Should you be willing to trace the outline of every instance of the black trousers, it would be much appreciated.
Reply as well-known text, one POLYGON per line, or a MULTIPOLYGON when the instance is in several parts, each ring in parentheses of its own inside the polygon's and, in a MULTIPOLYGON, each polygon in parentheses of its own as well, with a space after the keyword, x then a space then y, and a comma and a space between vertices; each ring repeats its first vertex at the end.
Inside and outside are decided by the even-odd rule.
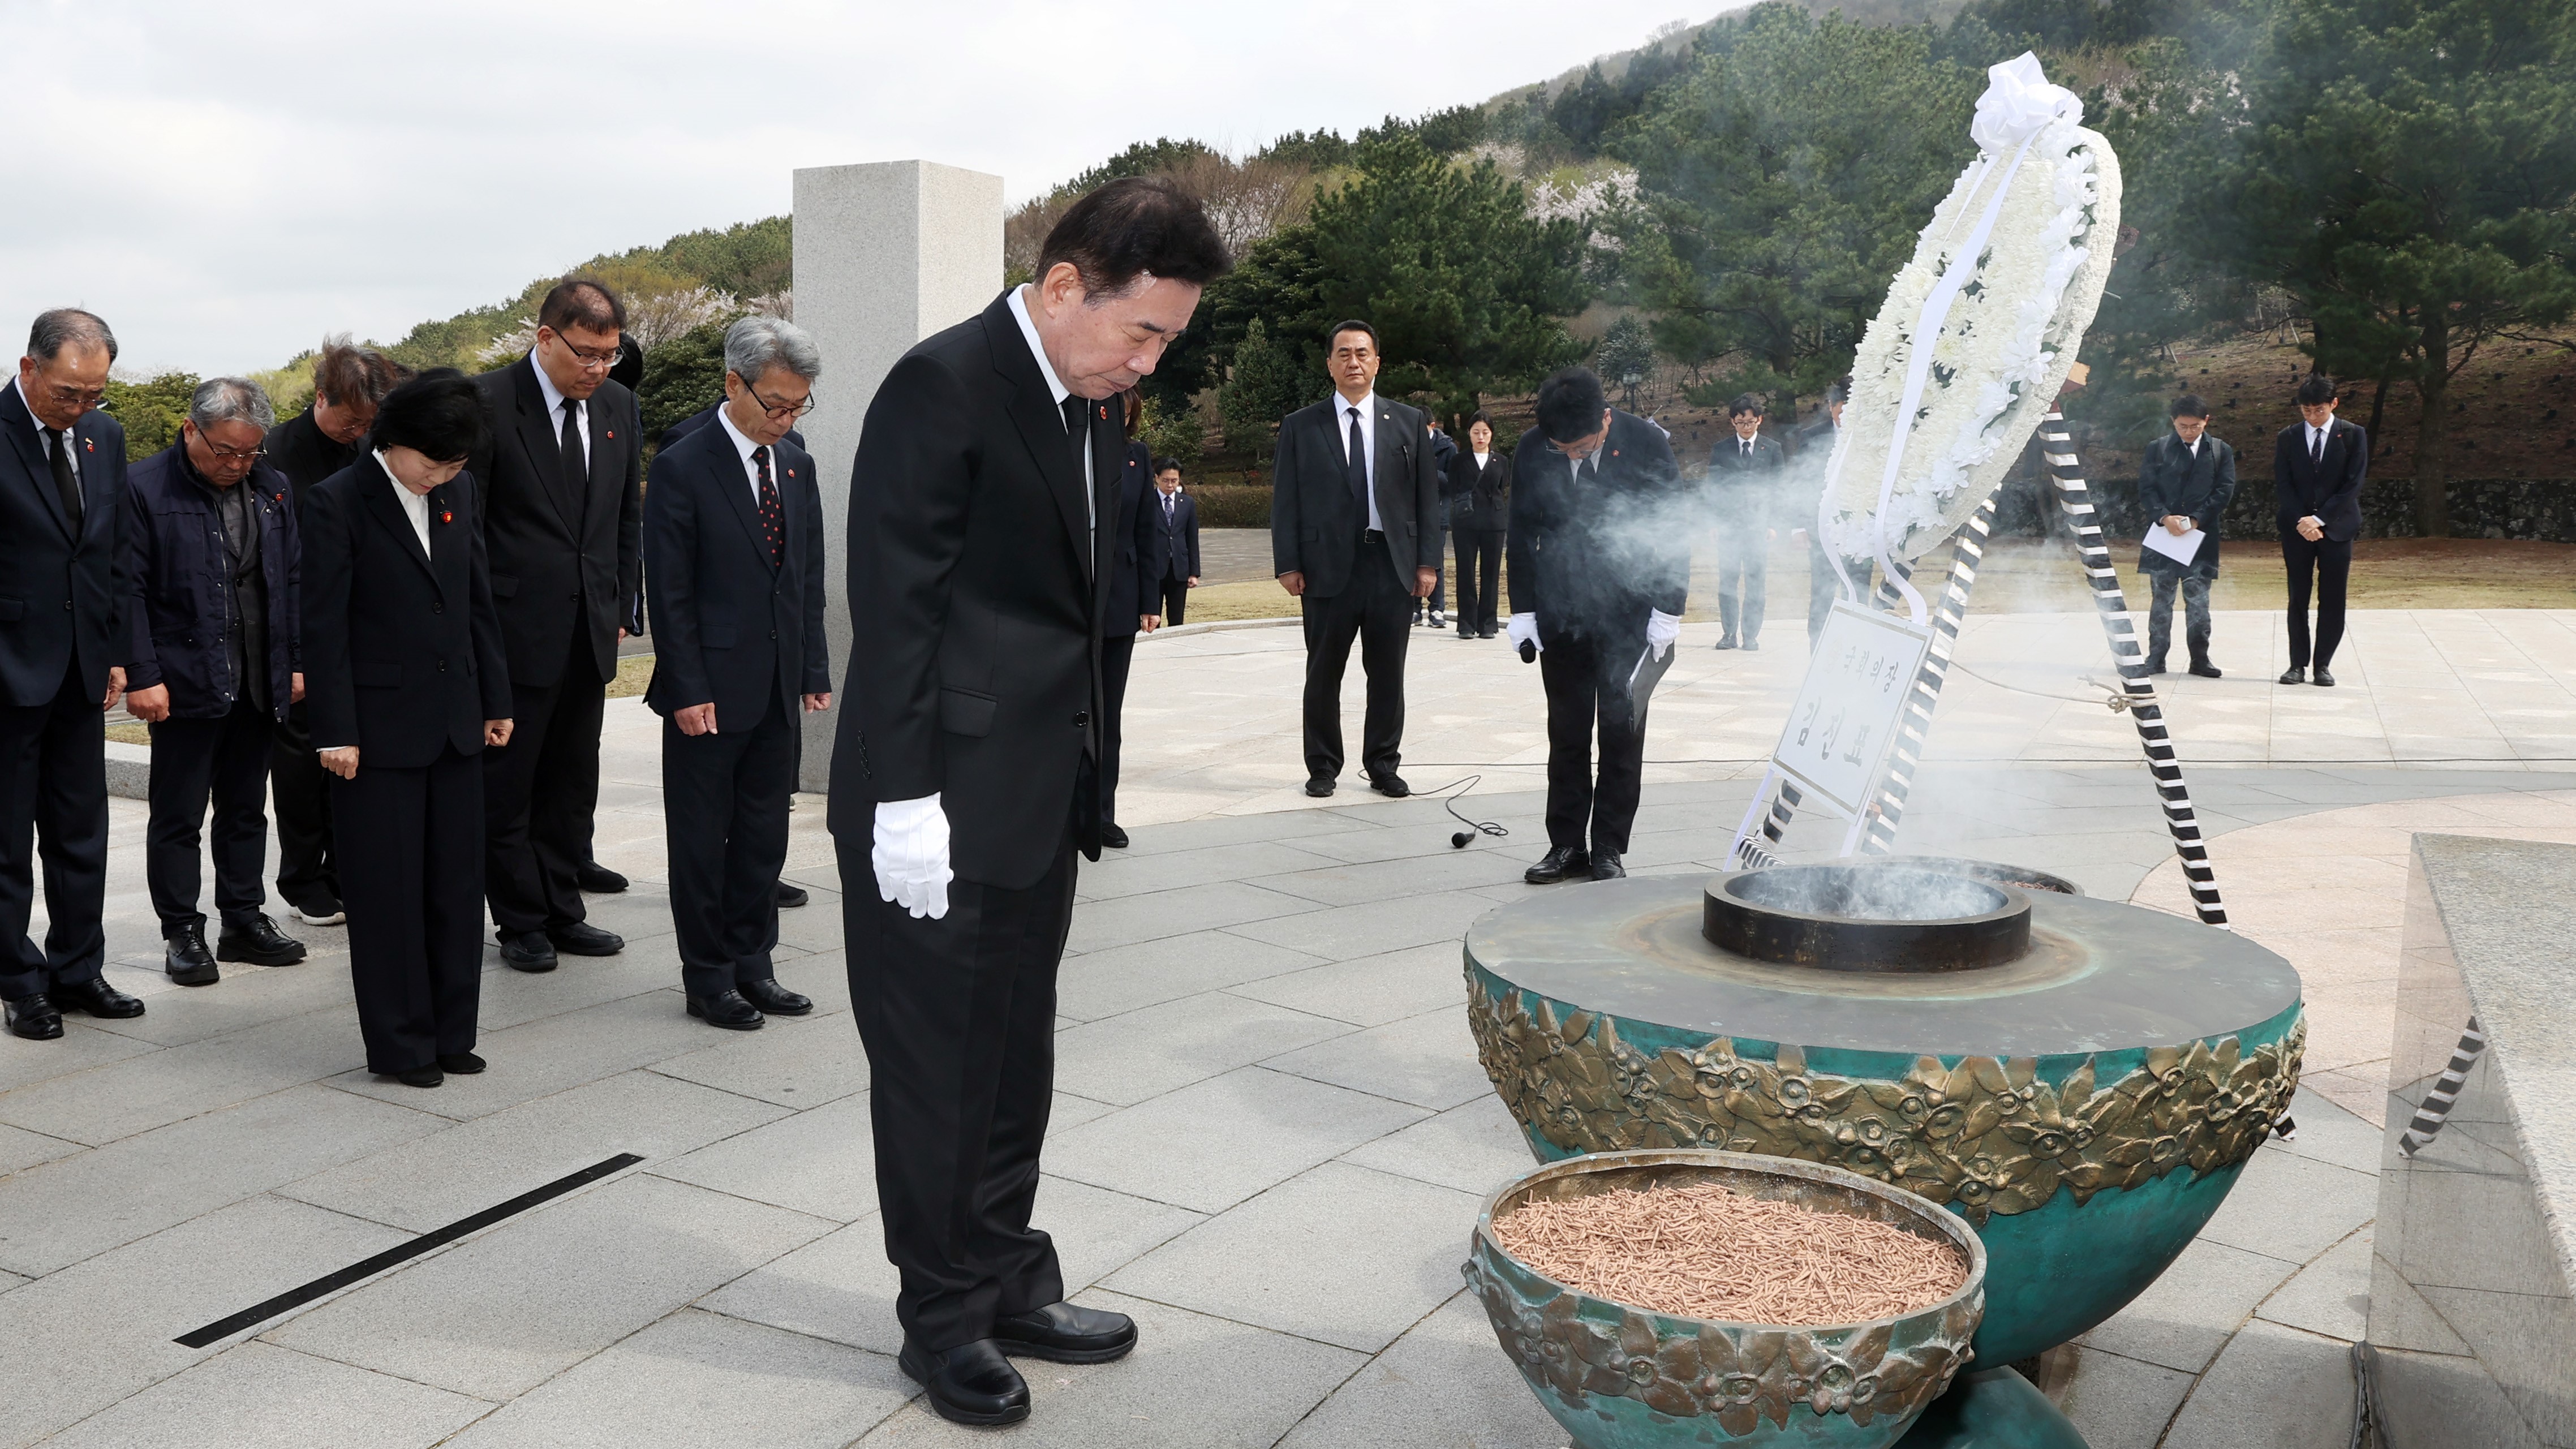
POLYGON ((1099 775, 1101 820, 1116 823, 1116 802, 1122 734, 1123 700, 1127 687, 1137 635, 1104 637, 1102 660, 1105 713, 1102 762, 1099 775))
POLYGON ((256 919, 266 898, 262 883, 266 846, 265 791, 275 723, 269 714, 245 698, 219 719, 170 718, 150 726, 152 744, 146 860, 147 885, 165 938, 206 924, 200 905, 202 846, 211 796, 216 905, 225 926, 244 926, 256 919))
POLYGON ((291 703, 286 721, 274 725, 268 772, 280 853, 276 882, 280 898, 291 906, 318 902, 324 895, 335 901, 340 895, 328 804, 328 772, 322 768, 309 736, 304 704, 291 703))
POLYGON ((666 717, 662 734, 662 769, 672 912, 685 989, 691 997, 712 998, 749 981, 773 979, 778 927, 776 888, 788 851, 791 798, 796 784, 798 722, 773 691, 765 717, 749 727, 720 719, 718 732, 692 737, 666 717))
POLYGON ((1337 778, 1346 759, 1341 721, 1341 689, 1354 637, 1359 641, 1366 684, 1361 763, 1368 775, 1397 771, 1405 711, 1403 673, 1414 607, 1409 578, 1399 581, 1384 542, 1362 540, 1349 582, 1340 593, 1322 598, 1309 591, 1300 601, 1308 657, 1303 700, 1305 757, 1310 777, 1337 778))
POLYGON ((0 705, 0 999, 13 1000, 100 978, 103 960, 103 910, 108 838, 108 798, 104 775, 103 708, 81 682, 75 660, 52 701, 32 706, 0 705), (33 901, 33 855, 41 857, 49 925, 41 951, 27 936, 33 901))
POLYGON ((1635 705, 1627 683, 1645 648, 1642 618, 1634 634, 1582 634, 1546 640, 1539 659, 1546 697, 1549 747, 1546 822, 1551 846, 1586 848, 1588 825, 1590 849, 1626 853, 1640 796, 1646 712, 1635 705), (1592 763, 1592 744, 1597 729, 1601 750, 1597 778, 1592 763))
POLYGON ((1445 596, 1449 539, 1443 504, 1443 515, 1437 521, 1437 534, 1434 541, 1434 579, 1427 598, 1416 602, 1418 607, 1425 607, 1434 612, 1445 612, 1443 601, 1445 596))
POLYGON ((339 845, 353 984, 369 1071, 390 1074, 431 1065, 438 1056, 470 1051, 475 1043, 483 944, 486 772, 482 761, 447 747, 436 762, 416 769, 369 766, 362 762, 353 779, 331 781, 331 807, 340 821, 365 821, 365 828, 343 832, 339 845))
POLYGON ((1168 627, 1185 623, 1184 617, 1189 588, 1187 576, 1165 578, 1161 581, 1160 590, 1163 626, 1168 627))
POLYGON ((2208 660, 2212 628, 2209 594, 2213 579, 2197 572, 2181 573, 2149 570, 2150 597, 2146 658, 2150 664, 2161 666, 2166 660, 2170 647, 2175 596, 2179 591, 2184 603, 2186 622, 2186 644, 2190 659, 2196 664, 2208 660))
POLYGON ((839 841, 849 994, 869 1061, 878 1198, 889 1259, 900 1273, 897 1315, 909 1340, 934 1353, 990 1335, 994 1320, 1062 1300, 1065 1290, 1052 1239, 1030 1223, 1051 1105, 1057 974, 1072 912, 1076 868, 1069 827, 1046 874, 1028 890, 1006 890, 961 879, 951 882, 946 916, 916 919, 879 896, 866 836, 839 841))
POLYGON ((598 790, 599 750, 605 695, 585 626, 577 626, 565 666, 552 681, 512 681, 514 728, 509 746, 484 751, 488 889, 492 917, 500 931, 514 935, 582 922, 586 913, 575 872, 588 859, 598 790))
POLYGON ((1754 643, 1763 624, 1767 581, 1767 541, 1764 528, 1724 526, 1719 543, 1720 566, 1718 596, 1723 636, 1754 643))
POLYGON ((1457 599, 1456 621, 1461 633, 1496 631, 1500 625, 1500 573, 1507 535, 1501 531, 1459 530, 1452 535, 1456 547, 1457 599))
POLYGON ((2328 668, 2344 633, 2347 587, 2353 555, 2353 542, 2324 539, 2312 542, 2300 537, 2294 528, 2282 528, 2280 534, 2288 582, 2287 610, 2290 663, 2294 667, 2328 668), (2308 615, 2312 578, 2317 608, 2314 645, 2312 653, 2308 615))
MULTIPOLYGON (((1808 532, 1809 590, 1806 632, 1812 648, 1824 628, 1833 603, 1840 593, 1840 582, 1832 562, 1817 541, 1811 528, 1808 532)), ((1864 556, 1843 560, 1850 572, 1856 599, 1863 608, 1869 607, 1875 564, 1874 559, 1864 556)))

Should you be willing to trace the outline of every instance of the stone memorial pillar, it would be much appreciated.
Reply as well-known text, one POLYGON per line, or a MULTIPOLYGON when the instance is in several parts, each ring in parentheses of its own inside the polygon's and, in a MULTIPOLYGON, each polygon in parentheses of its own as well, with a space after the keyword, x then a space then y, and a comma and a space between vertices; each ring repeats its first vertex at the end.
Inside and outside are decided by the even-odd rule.
POLYGON ((797 169, 793 189, 795 321, 819 343, 824 368, 813 392, 817 407, 800 425, 817 464, 826 524, 827 629, 836 709, 805 717, 800 790, 820 792, 828 786, 839 700, 853 635, 847 606, 845 534, 853 458, 868 405, 887 372, 917 341, 982 311, 1002 286, 1003 182, 998 176, 914 160, 797 169))

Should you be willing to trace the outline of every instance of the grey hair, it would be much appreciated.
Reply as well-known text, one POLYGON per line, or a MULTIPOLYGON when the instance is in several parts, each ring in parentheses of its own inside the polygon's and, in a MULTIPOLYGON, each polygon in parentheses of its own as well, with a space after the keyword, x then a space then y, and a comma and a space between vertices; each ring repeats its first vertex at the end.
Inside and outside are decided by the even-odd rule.
POLYGON ((263 389, 253 381, 238 377, 216 377, 200 382, 192 396, 189 417, 200 432, 218 423, 232 421, 249 423, 264 433, 275 425, 274 410, 263 389))
POLYGON ((725 338, 725 367, 748 384, 756 384, 773 366, 783 367, 810 382, 820 375, 820 352, 810 334, 790 322, 768 316, 747 316, 730 325, 725 338))
POLYGON ((104 346, 111 364, 118 355, 118 344, 107 324, 95 314, 76 308, 58 308, 39 313, 31 329, 27 356, 46 362, 55 360, 66 345, 77 344, 87 347, 104 346))

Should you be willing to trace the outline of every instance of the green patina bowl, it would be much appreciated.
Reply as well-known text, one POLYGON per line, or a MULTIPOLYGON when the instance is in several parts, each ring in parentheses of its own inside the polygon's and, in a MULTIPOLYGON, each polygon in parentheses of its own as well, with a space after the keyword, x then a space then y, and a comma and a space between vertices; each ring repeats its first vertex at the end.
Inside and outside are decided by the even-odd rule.
POLYGON ((1464 1278, 1483 1304, 1505 1352, 1577 1449, 1657 1449, 1677 1445, 1810 1446, 1820 1449, 1887 1449, 1946 1391, 1964 1362, 1982 1309, 1986 1254, 1974 1231, 1958 1216, 1906 1192, 1838 1168, 1720 1151, 1686 1149, 1600 1153, 1538 1167, 1489 1197, 1475 1227, 1464 1278), (1968 1271, 1958 1291, 1914 1313, 1870 1322, 1822 1326, 1731 1323, 1666 1315, 1577 1292, 1511 1256, 1496 1239, 1493 1224, 1533 1199, 1562 1199, 1617 1189, 1715 1180, 1738 1192, 1894 1225, 1957 1250, 1968 1271))

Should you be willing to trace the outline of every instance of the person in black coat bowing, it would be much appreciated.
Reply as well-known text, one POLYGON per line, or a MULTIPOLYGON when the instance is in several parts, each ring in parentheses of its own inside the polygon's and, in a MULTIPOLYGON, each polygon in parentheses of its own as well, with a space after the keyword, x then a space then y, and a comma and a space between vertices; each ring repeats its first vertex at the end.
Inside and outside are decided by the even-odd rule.
POLYGON ((1480 410, 1467 428, 1469 446, 1449 459, 1445 491, 1457 556, 1457 630, 1460 638, 1494 639, 1499 629, 1501 564, 1509 525, 1511 458, 1494 450, 1495 432, 1489 416, 1480 410))
POLYGON ((486 752, 489 903, 505 963, 524 972, 554 970, 559 952, 604 956, 622 950, 623 938, 588 923, 578 877, 590 853, 605 695, 638 591, 641 555, 640 420, 635 394, 607 377, 618 356, 626 315, 612 291, 594 279, 570 278, 553 287, 540 306, 535 345, 526 357, 474 379, 486 409, 487 438, 469 465, 481 492, 493 591, 509 655, 516 732, 509 747, 486 752))
POLYGON ((1540 664, 1547 702, 1549 744, 1547 822, 1550 850, 1524 874, 1531 884, 1620 877, 1640 794, 1646 709, 1630 686, 1649 650, 1665 658, 1677 639, 1690 581, 1690 512, 1667 437, 1655 423, 1609 407, 1597 376, 1576 367, 1547 378, 1537 397, 1537 422, 1516 447, 1509 570, 1513 611, 1507 630, 1515 647, 1540 664), (1601 755, 1596 783, 1590 748, 1597 728, 1601 755))
POLYGON ((662 767, 672 904, 689 1013, 723 1029, 757 1029, 767 1014, 807 1015, 811 1000, 776 983, 773 957, 778 935, 775 889, 788 850, 789 806, 797 778, 799 715, 830 706, 821 500, 812 458, 783 439, 792 420, 808 410, 821 359, 812 339, 787 321, 749 316, 731 325, 725 341, 727 397, 716 422, 657 454, 646 499, 646 548, 656 659, 646 704, 664 718, 662 767))
POLYGON ((302 598, 310 732, 332 784, 332 818, 352 825, 336 838, 349 930, 351 971, 369 1070, 419 1088, 437 1087, 446 1073, 475 1074, 486 1066, 474 1051, 482 953, 485 773, 479 754, 512 738, 512 693, 479 517, 482 492, 464 462, 483 445, 483 416, 475 384, 453 369, 433 369, 395 389, 378 409, 367 457, 309 490, 304 507, 302 598))
POLYGON ((1436 586, 1441 555, 1438 476, 1421 411, 1373 394, 1381 360, 1374 328, 1351 319, 1332 327, 1326 361, 1337 395, 1292 413, 1280 425, 1274 464, 1272 520, 1275 576, 1300 603, 1308 654, 1304 694, 1304 749, 1309 797, 1330 796, 1345 759, 1339 696, 1352 644, 1358 638, 1367 684, 1361 762, 1373 788, 1394 798, 1410 793, 1398 771, 1405 706, 1403 673, 1413 610, 1436 586))
POLYGON ((1030 1224, 1050 1104, 1057 973, 1072 912, 1076 852, 1098 859, 1103 631, 1118 557, 1117 488, 1128 452, 1114 396, 1151 371, 1228 259, 1200 204, 1163 178, 1121 178, 1076 201, 1042 242, 1032 282, 1008 290, 977 316, 923 340, 893 366, 868 407, 852 470, 847 534, 850 613, 856 628, 834 749, 829 822, 840 857, 850 1000, 869 1057, 878 1197, 888 1255, 900 1272, 901 1370, 925 1386, 933 1411, 958 1422, 999 1425, 1029 1414, 1028 1390, 1006 1353, 1085 1364, 1124 1356, 1136 1339, 1126 1316, 1068 1305, 1052 1240, 1030 1224))
POLYGON ((2199 528, 2205 535, 2188 564, 2142 544, 2139 566, 2152 583, 2146 664, 2149 674, 2164 673, 2170 644, 2173 604, 2178 589, 2186 609, 2186 637, 2191 674, 2219 679, 2223 673, 2210 659, 2211 618, 2208 593, 2219 572, 2220 538, 2225 512, 2237 484, 2235 454, 2230 445, 2206 432, 2210 408, 2197 394, 2183 394, 2169 406, 2173 430, 2150 443, 2142 456, 2138 486, 2139 504, 2150 531, 2162 528, 2168 536, 2181 537, 2199 528))
POLYGON ((141 1016, 145 1005, 103 979, 103 915, 108 842, 108 800, 104 770, 103 715, 124 693, 122 616, 128 593, 120 528, 127 478, 123 429, 99 407, 117 351, 114 335, 96 315, 67 307, 38 315, 7 397, 0 397, 0 477, 0 993, 9 1032, 28 1039, 59 1039, 64 1008, 110 1019, 141 1016), (43 846, 48 932, 41 949, 27 935, 34 893, 30 835, 43 846))
POLYGON ((1737 396, 1728 406, 1732 433, 1715 442, 1708 467, 1707 486, 1718 516, 1720 531, 1719 601, 1722 633, 1714 648, 1759 650, 1758 636, 1765 618, 1768 548, 1776 533, 1785 453, 1778 441, 1761 433, 1765 410, 1759 398, 1749 393, 1737 396))
POLYGON ((2288 581, 2287 613, 2291 667, 2278 678, 2283 685, 2307 682, 2313 657, 2313 684, 2331 687, 2335 681, 2328 667, 2344 633, 2346 594, 2355 540, 2363 528, 2359 498, 2366 476, 2368 441, 2362 428, 2334 416, 2340 398, 2332 379, 2313 373, 2296 390, 2295 401, 2304 421, 2278 433, 2273 464, 2277 499, 2277 522, 2288 581), (2318 610, 2312 655, 2308 611, 2313 579, 2318 610))

